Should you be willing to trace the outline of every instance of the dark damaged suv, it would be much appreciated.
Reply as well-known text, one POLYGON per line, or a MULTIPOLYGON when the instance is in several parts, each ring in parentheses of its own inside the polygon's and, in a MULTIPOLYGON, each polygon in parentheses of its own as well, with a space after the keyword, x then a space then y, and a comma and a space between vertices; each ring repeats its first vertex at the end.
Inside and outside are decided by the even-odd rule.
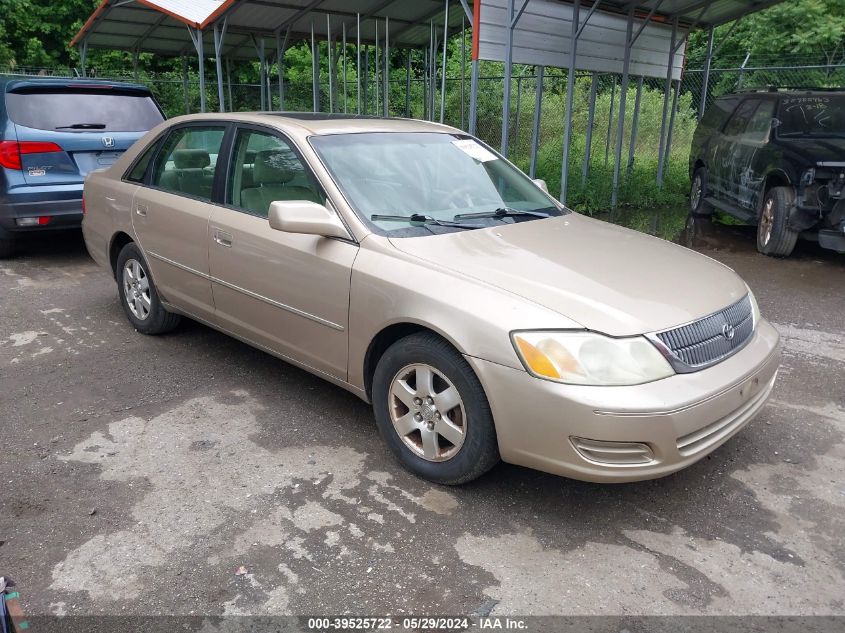
POLYGON ((757 247, 762 254, 787 257, 793 250, 799 235, 818 240, 821 246, 845 253, 845 91, 809 91, 769 89, 722 96, 706 111, 694 135, 690 157, 691 194, 690 201, 692 214, 709 214, 715 208, 757 226, 757 247))

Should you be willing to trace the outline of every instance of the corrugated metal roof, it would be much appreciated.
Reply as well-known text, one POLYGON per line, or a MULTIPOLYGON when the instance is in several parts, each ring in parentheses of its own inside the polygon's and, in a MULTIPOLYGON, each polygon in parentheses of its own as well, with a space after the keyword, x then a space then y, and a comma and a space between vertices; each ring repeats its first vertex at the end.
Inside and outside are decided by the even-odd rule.
MULTIPOLYGON (((389 37, 391 47, 421 47, 429 44, 430 24, 434 24, 442 38, 445 0, 103 0, 71 43, 76 46, 84 37, 89 47, 148 52, 176 56, 193 52, 193 46, 186 32, 186 25, 204 30, 206 50, 213 55, 211 26, 225 16, 228 22, 228 32, 223 51, 228 58, 255 59, 252 37, 266 38, 267 52, 275 51, 277 34, 283 36, 290 28, 290 41, 310 38, 312 28, 317 39, 325 40, 330 28, 333 40, 338 38, 345 26, 348 42, 355 42, 357 15, 361 15, 361 37, 363 42, 374 43, 377 27, 380 41, 384 38, 385 19, 389 19, 389 37)), ((678 18, 683 29, 718 25, 778 3, 783 0, 640 0, 600 0, 599 10, 613 13, 626 13, 632 4, 639 20, 654 11, 653 22, 665 22, 678 18)), ((449 32, 453 33, 460 29, 465 15, 459 0, 449 0, 449 32)), ((582 14, 592 5, 592 0, 582 0, 582 14)))

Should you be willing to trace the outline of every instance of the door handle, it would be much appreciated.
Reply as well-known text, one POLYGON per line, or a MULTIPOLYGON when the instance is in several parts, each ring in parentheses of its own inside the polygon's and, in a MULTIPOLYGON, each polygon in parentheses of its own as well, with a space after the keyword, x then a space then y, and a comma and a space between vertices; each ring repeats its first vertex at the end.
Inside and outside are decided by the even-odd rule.
POLYGON ((215 230, 214 233, 213 238, 216 243, 222 246, 228 247, 232 247, 233 236, 225 231, 215 230))
POLYGON ((136 210, 135 208, 136 213, 140 216, 147 216, 148 210, 148 206, 146 205, 140 204, 136 204, 136 210))

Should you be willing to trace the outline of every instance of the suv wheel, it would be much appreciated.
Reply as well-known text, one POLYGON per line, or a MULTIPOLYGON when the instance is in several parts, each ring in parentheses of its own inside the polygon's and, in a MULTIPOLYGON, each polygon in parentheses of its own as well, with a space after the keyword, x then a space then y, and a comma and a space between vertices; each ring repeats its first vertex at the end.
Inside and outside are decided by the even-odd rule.
POLYGON ((707 169, 704 167, 699 167, 694 171, 690 193, 690 211, 692 215, 710 215, 712 211, 709 205, 704 201, 708 194, 707 185, 707 169))
POLYGON ((447 342, 433 333, 417 333, 404 338, 392 345, 379 360, 373 379, 373 407, 380 434, 394 455, 404 467, 422 478, 441 484, 462 484, 481 476, 499 461, 498 446, 491 411, 483 388, 466 360, 447 342))
POLYGON ((152 335, 164 333, 172 330, 179 324, 180 316, 169 312, 162 307, 153 281, 149 274, 147 264, 136 244, 128 243, 121 251, 118 257, 116 267, 116 276, 121 304, 130 322, 139 332, 152 335))
POLYGON ((792 188, 780 186, 769 189, 764 197, 758 222, 757 237, 757 247, 759 252, 770 256, 783 257, 789 256, 794 249, 798 238, 798 233, 790 229, 788 225, 789 211, 794 201, 795 194, 792 188))

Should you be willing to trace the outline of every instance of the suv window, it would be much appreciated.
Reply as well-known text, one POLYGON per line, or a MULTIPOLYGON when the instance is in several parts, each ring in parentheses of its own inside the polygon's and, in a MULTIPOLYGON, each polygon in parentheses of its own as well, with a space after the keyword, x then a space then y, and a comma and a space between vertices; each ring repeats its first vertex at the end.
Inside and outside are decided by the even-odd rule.
POLYGON ((191 126, 174 129, 168 137, 157 157, 151 185, 175 193, 183 194, 205 200, 211 199, 215 167, 225 132, 225 126, 191 126))
POLYGON ((726 125, 724 134, 728 136, 737 136, 741 134, 745 131, 747 125, 760 101, 759 99, 749 99, 742 102, 726 125))
POLYGON ((743 139, 748 141, 759 142, 764 142, 771 128, 775 102, 771 100, 762 100, 751 117, 747 125, 743 134, 743 139))
POLYGON ((714 103, 707 109, 701 121, 701 125, 713 129, 720 129, 724 123, 735 109, 739 99, 735 98, 722 98, 716 99, 714 103))
POLYGON ((103 90, 87 89, 83 91, 71 88, 51 88, 29 89, 19 92, 6 93, 6 105, 9 117, 15 123, 22 126, 44 130, 113 132, 122 131, 147 131, 165 119, 151 95, 137 92, 124 92, 114 89, 103 90))
POLYGON ((268 217, 270 204, 275 201, 306 200, 321 203, 325 203, 325 198, 315 180, 291 146, 281 138, 271 133, 245 129, 240 129, 237 134, 227 186, 226 203, 261 217, 268 217))

